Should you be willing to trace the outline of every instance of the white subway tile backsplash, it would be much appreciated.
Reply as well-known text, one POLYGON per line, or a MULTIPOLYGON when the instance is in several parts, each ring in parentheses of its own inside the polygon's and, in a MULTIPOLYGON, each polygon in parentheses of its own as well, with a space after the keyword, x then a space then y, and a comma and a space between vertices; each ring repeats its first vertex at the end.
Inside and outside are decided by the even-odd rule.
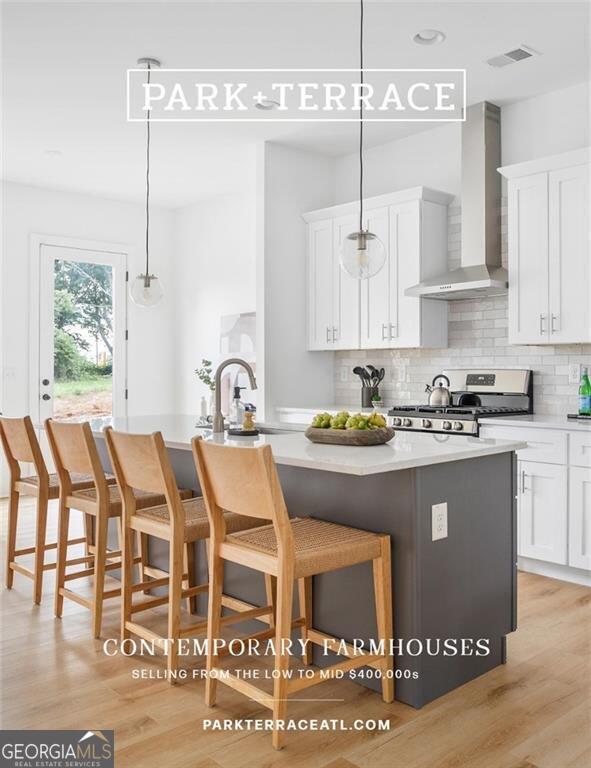
MULTIPOLYGON (((340 382, 340 367, 345 366, 351 368, 358 364, 371 363, 386 367, 386 376, 381 388, 385 404, 416 402, 425 402, 425 384, 444 368, 455 367, 489 367, 508 368, 525 367, 534 369, 534 391, 535 409, 537 413, 564 415, 577 407, 577 385, 568 383, 568 365, 575 363, 591 367, 591 345, 533 346, 509 345, 507 337, 507 296, 449 302, 449 347, 445 349, 416 349, 345 351, 336 353, 335 374, 335 392, 337 403, 350 404, 360 401, 359 383, 352 373, 347 382, 340 382)), ((460 265, 461 210, 457 205, 449 208, 448 260, 450 269, 460 265)), ((502 251, 504 266, 507 258, 506 210, 505 206, 501 209, 502 251)))

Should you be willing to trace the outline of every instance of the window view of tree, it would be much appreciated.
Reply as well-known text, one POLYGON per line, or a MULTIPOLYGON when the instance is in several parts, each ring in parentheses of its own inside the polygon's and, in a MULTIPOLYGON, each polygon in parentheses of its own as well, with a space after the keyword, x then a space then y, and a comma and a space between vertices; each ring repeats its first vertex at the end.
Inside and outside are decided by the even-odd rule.
POLYGON ((109 415, 112 411, 113 306, 112 299, 112 267, 103 265, 60 260, 56 260, 54 275, 54 411, 55 417, 72 418, 87 415, 109 415))

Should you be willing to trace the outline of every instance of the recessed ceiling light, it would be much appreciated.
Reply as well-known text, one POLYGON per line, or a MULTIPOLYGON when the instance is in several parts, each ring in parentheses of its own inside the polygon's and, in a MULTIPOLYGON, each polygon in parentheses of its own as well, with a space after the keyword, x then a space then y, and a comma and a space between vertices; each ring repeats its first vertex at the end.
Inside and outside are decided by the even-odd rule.
POLYGON ((438 30, 432 29, 425 29, 420 31, 413 36, 413 41, 418 44, 423 45, 433 45, 441 43, 447 38, 444 33, 438 30))
POLYGON ((55 149, 48 149, 43 152, 46 156, 55 158, 62 157, 63 153, 61 150, 55 149))
POLYGON ((255 101, 255 107, 260 110, 269 111, 278 108, 281 104, 275 100, 263 98, 255 101))

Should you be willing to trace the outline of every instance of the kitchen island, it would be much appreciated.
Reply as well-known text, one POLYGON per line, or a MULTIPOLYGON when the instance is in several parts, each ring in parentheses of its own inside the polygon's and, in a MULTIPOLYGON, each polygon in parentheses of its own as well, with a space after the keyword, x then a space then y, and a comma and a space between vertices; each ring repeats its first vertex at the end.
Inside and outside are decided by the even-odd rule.
MULTIPOLYGON (((515 453, 524 443, 448 435, 397 433, 393 441, 385 446, 356 447, 311 444, 299 430, 270 432, 253 439, 216 436, 195 426, 195 418, 187 416, 142 416, 123 419, 99 419, 91 422, 106 469, 109 465, 101 430, 111 422, 115 429, 139 433, 162 431, 179 485, 200 492, 189 442, 195 434, 245 448, 268 443, 272 447, 289 513, 293 517, 310 516, 392 536, 394 635, 399 647, 395 658, 397 699, 417 708, 506 661, 506 635, 516 629, 516 580, 515 453), (446 530, 433 527, 433 506, 445 504, 446 530)), ((314 627, 344 639, 371 639, 376 634, 371 564, 367 563, 314 577, 314 627)), ((225 576, 225 593, 259 605, 266 602, 262 575, 228 563, 225 576)), ((151 542, 150 559, 154 565, 167 568, 167 552, 160 542, 151 542)), ((200 547, 196 558, 199 582, 206 581, 206 556, 200 547)), ((315 651, 315 663, 323 667, 335 661, 315 651)), ((358 681, 377 690, 379 682, 366 678, 358 681)), ((206 608, 204 599, 199 606, 200 613, 206 608)))

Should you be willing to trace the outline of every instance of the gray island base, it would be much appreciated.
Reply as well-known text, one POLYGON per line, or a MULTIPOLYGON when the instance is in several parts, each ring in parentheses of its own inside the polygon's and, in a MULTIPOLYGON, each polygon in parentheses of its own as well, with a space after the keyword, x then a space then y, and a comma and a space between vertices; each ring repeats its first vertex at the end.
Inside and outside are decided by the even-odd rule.
MULTIPOLYGON (((393 596, 396 684, 396 699, 417 708, 505 662, 506 656, 506 635, 516 629, 516 529, 514 452, 522 444, 472 440, 476 455, 472 458, 459 459, 361 475, 341 469, 332 471, 278 462, 278 469, 290 517, 313 517, 376 532, 388 533, 392 540, 393 596), (432 505, 448 503, 448 537, 432 541, 432 505), (497 445, 490 452, 475 449, 484 442, 497 445)), ((314 577, 313 625, 321 631, 348 640, 376 638, 371 565, 367 563, 314 577)), ((237 565, 226 564, 225 593, 258 605, 266 602, 262 575, 237 565)), ((168 442, 171 460, 179 485, 200 492, 188 440, 181 446, 178 440, 168 442)), ((150 541, 150 559, 153 564, 166 569, 168 556, 164 542, 150 541)), ((208 580, 204 547, 200 544, 196 559, 199 583, 208 580)), ((335 662, 336 657, 314 648, 314 663, 323 668, 335 662)), ((356 677, 356 681, 378 691, 379 680, 356 677)), ((108 468, 103 439, 99 439, 99 448, 108 468)), ((206 611, 206 596, 200 600, 199 613, 206 611)), ((281 436, 277 436, 277 453, 281 453, 281 436)), ((420 447, 420 436, 414 435, 412 442, 420 447)), ((100 438, 100 425, 94 425, 96 438, 100 438)), ((387 446, 360 449, 376 452, 387 446)), ((265 441, 274 443, 274 436, 265 436, 265 441)), ((306 440, 300 433, 292 439, 306 440)), ((127 431, 150 431, 132 428, 127 431)))

